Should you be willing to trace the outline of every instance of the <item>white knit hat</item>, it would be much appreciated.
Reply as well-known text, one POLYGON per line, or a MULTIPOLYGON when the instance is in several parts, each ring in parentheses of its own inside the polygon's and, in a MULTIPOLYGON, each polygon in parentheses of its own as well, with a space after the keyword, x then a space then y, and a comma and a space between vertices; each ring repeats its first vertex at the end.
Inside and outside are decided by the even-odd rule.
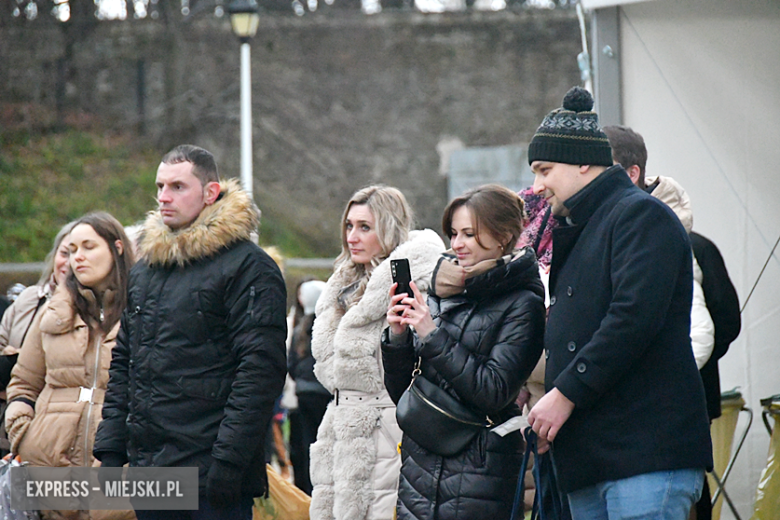
POLYGON ((316 305, 320 295, 327 284, 319 280, 310 280, 300 285, 299 292, 299 299, 303 307, 304 314, 314 314, 316 305))

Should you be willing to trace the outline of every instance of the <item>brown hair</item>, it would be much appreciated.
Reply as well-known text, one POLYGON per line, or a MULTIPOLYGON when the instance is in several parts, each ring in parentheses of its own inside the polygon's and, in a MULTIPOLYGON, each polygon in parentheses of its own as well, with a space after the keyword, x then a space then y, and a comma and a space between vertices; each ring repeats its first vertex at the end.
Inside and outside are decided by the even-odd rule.
POLYGON ((603 127, 603 131, 608 137, 612 151, 613 161, 620 164, 626 169, 634 165, 638 165, 640 172, 638 181, 638 187, 644 190, 645 184, 645 169, 648 156, 647 150, 642 136, 630 128, 625 126, 615 125, 603 127))
POLYGON ((512 251, 523 229, 525 214, 523 201, 516 193, 503 186, 495 184, 488 184, 473 189, 454 199, 445 207, 442 223, 443 234, 448 237, 452 238, 452 221, 455 211, 462 206, 468 207, 472 214, 475 237, 478 244, 484 247, 480 239, 480 234, 482 229, 504 245, 503 254, 508 253, 512 251))
POLYGON ((74 222, 73 227, 82 224, 88 225, 102 238, 106 241, 113 258, 113 269, 108 275, 110 279, 108 289, 113 292, 113 297, 104 301, 99 301, 103 296, 95 294, 95 302, 84 296, 92 290, 86 287, 79 282, 72 271, 68 275, 65 284, 73 300, 77 312, 90 327, 96 325, 104 334, 111 330, 120 317, 127 303, 127 288, 130 269, 135 261, 132 246, 121 224, 112 216, 105 212, 94 212, 86 215, 74 222), (121 254, 114 243, 119 239, 123 246, 121 254), (100 321, 100 306, 108 304, 103 309, 104 319, 100 321))
POLYGON ((210 182, 219 182, 219 177, 217 165, 213 154, 202 148, 192 145, 185 144, 176 147, 163 156, 161 163, 170 165, 188 162, 192 163, 192 174, 198 178, 203 186, 210 182))

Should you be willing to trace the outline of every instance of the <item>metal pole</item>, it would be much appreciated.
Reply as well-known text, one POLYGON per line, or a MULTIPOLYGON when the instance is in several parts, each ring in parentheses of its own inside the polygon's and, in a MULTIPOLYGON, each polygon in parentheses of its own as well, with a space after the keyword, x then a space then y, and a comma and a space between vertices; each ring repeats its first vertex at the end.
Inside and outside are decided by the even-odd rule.
POLYGON ((253 176, 252 153, 252 124, 251 101, 251 84, 250 43, 247 41, 241 43, 241 180, 242 186, 253 200, 253 176))

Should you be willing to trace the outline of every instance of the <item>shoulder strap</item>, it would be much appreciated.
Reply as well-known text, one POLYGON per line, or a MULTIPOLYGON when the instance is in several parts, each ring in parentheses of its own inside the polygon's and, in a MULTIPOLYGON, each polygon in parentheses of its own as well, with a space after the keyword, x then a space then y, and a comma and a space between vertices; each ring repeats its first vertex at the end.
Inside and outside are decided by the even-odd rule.
POLYGON ((17 348, 21 348, 23 345, 30 328, 39 310, 46 301, 48 299, 44 296, 39 298, 38 302, 24 333, 20 344, 17 348))
MULTIPOLYGON (((524 481, 529 462, 530 455, 534 452, 534 444, 528 440, 526 442, 526 446, 519 472, 517 485, 512 508, 512 512, 510 520, 519 520, 523 518, 524 481)), ((530 427, 528 427, 525 432, 532 431, 530 427)))

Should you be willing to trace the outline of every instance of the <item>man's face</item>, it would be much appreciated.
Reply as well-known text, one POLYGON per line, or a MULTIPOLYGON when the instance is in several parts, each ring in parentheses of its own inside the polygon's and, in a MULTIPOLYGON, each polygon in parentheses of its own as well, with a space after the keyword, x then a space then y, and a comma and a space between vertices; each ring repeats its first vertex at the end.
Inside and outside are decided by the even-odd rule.
POLYGON ((163 222, 174 231, 187 226, 195 220, 206 205, 206 191, 200 181, 192 172, 193 165, 189 161, 175 164, 169 164, 161 163, 158 168, 156 180, 158 206, 161 212, 163 222))
POLYGON ((535 177, 532 191, 537 195, 543 196, 551 206, 553 215, 560 216, 568 216, 568 210, 563 203, 579 191, 587 184, 581 174, 582 166, 544 161, 535 161, 530 165, 535 177))

